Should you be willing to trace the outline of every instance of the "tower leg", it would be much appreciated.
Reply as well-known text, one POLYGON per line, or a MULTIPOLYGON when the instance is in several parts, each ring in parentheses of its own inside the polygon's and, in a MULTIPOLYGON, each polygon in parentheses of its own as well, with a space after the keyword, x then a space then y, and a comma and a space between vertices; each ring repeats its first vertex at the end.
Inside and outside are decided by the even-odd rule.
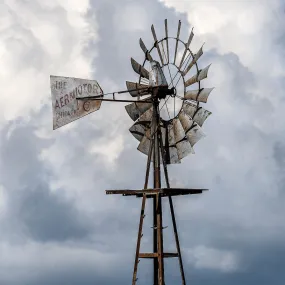
MULTIPOLYGON (((164 285, 164 267, 163 244, 162 219, 161 195, 157 193, 154 200, 155 205, 154 206, 154 221, 156 218, 156 227, 154 226, 154 230, 156 229, 156 234, 154 233, 154 253, 158 252, 157 258, 154 258, 154 284, 164 285)), ((154 181, 154 188, 161 188, 161 181, 160 158, 160 147, 159 124, 160 117, 159 116, 159 102, 155 102, 153 108, 153 118, 154 140, 153 159, 154 181)))
MULTIPOLYGON (((175 216, 174 208, 171 196, 167 197, 169 198, 170 209, 173 227, 176 245, 179 261, 179 265, 181 274, 182 282, 183 285, 186 285, 186 283, 184 271, 182 258, 179 239, 178 233, 175 216)), ((160 146, 163 163, 164 172, 167 188, 170 188, 168 173, 166 162, 164 148, 161 133, 160 129, 159 128, 160 146)))
POLYGON ((144 194, 142 200, 141 212, 140 219, 138 235, 136 251, 135 262, 134 268, 133 275, 132 285, 135 285, 137 280, 137 272, 139 260, 139 254, 140 246, 141 242, 142 234, 143 221, 145 216, 144 214, 146 199, 146 194, 144 194))
MULTIPOLYGON (((153 253, 157 253, 158 248, 157 247, 157 214, 156 195, 153 199, 153 253)), ((153 283, 154 285, 158 285, 158 260, 159 259, 155 258, 153 260, 153 283)))
POLYGON ((175 238, 177 250, 179 261, 180 270, 181 274, 182 282, 183 285, 186 285, 184 270, 183 266, 182 257, 181 253, 179 240, 177 228, 175 216, 174 208, 171 195, 170 197, 169 195, 169 201, 171 214, 173 226, 175 238))
MULTIPOLYGON (((145 215, 144 213, 146 201, 146 194, 143 195, 141 210, 140 218, 138 235, 136 251, 134 269, 133 274, 132 285, 135 285, 137 280, 137 274, 139 259, 140 243, 141 245, 142 232, 143 222, 145 215)), ((153 148, 153 140, 151 140, 150 145, 148 156, 146 172, 145 180, 144 189, 147 189, 148 185, 149 175, 151 159, 153 148)))

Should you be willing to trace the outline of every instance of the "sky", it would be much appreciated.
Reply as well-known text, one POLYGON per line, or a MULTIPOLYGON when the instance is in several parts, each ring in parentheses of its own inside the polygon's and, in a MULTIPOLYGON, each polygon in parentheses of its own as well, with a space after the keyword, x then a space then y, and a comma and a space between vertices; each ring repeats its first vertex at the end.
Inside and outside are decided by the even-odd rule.
MULTIPOLYGON (((194 147, 196 153, 185 158, 180 165, 170 165, 169 172, 171 185, 188 188, 205 188, 210 190, 201 195, 176 197, 174 201, 187 283, 205 285, 243 284, 247 285, 284 284, 285 248, 284 195, 285 179, 285 82, 285 21, 284 16, 285 2, 278 0, 208 0, 202 1, 174 0, 80 0, 31 0, 0 0, 0 83, 0 285, 103 284, 127 284, 131 282, 141 201, 137 198, 105 195, 105 189, 139 189, 143 187, 146 161, 146 157, 137 150, 137 142, 128 131, 132 123, 124 108, 125 103, 102 103, 100 110, 53 132, 50 84, 50 75, 66 76, 97 80, 105 92, 124 90, 126 80, 133 81, 137 79, 130 63, 130 56, 141 62, 144 56, 139 46, 140 36, 149 48, 153 41, 150 26, 154 24, 159 38, 164 37, 164 18, 168 19, 169 33, 175 36, 178 20, 182 21, 181 38, 186 41, 193 26, 195 35, 191 47, 196 52, 205 41, 204 54, 198 63, 203 67, 212 64, 204 86, 215 87, 205 107, 213 113, 202 127, 207 136, 194 147)), ((164 220, 165 250, 174 251, 175 247, 167 201, 163 202, 164 220)), ((166 260, 166 284, 181 284, 177 259, 166 260)), ((151 250, 151 205, 147 200, 146 219, 143 231, 142 251, 151 250)), ((151 262, 142 260, 139 265, 138 284, 152 284, 151 262)))

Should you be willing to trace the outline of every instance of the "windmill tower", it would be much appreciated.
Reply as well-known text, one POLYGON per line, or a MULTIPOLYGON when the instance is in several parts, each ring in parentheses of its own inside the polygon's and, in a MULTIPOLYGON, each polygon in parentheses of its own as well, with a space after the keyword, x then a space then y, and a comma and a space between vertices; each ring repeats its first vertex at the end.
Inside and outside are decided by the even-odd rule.
POLYGON ((195 54, 191 51, 190 47, 194 34, 192 29, 187 42, 183 42, 180 38, 181 21, 178 21, 177 37, 169 37, 167 21, 165 19, 165 36, 159 41, 157 37, 153 24, 151 28, 154 41, 153 46, 148 50, 141 38, 139 44, 145 56, 144 62, 140 64, 131 57, 131 64, 134 70, 138 75, 138 82, 126 82, 127 90, 103 94, 102 90, 97 81, 63 77, 51 76, 51 85, 53 104, 53 123, 55 129, 99 109, 102 101, 121 102, 128 102, 125 108, 128 114, 134 123, 129 129, 133 136, 139 141, 138 150, 147 156, 147 161, 144 188, 139 190, 107 190, 105 194, 120 194, 124 196, 131 196, 142 197, 142 201, 132 282, 135 285, 137 280, 139 260, 144 258, 153 259, 153 285, 165 285, 164 270, 164 258, 178 258, 181 275, 182 284, 186 284, 185 276, 172 196, 192 194, 201 194, 205 189, 191 189, 171 188, 168 175, 167 164, 179 164, 183 158, 190 154, 194 154, 193 146, 205 135, 201 128, 204 122, 211 113, 202 107, 200 103, 206 103, 209 95, 214 88, 203 88, 201 82, 207 76, 210 65, 200 70, 197 62, 203 53, 203 45, 195 54), (176 252, 172 253, 164 252, 163 243, 162 199, 168 199, 173 227, 176 246, 176 252), (140 251, 145 213, 146 201, 151 201, 153 205, 153 251, 145 254, 140 251), (129 100, 116 99, 114 95, 123 93, 129 93, 133 98, 129 100), (153 175, 153 187, 149 186, 149 178, 152 165, 153 175), (166 185, 162 188, 162 175, 164 175, 166 185), (113 95, 113 98, 106 99, 105 95, 113 95), (178 57, 179 51, 183 51, 178 57))

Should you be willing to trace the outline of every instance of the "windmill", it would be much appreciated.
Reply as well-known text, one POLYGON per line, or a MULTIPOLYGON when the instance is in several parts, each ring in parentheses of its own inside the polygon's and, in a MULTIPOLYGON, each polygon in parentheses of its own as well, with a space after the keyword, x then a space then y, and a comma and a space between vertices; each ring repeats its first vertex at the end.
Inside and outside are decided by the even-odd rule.
POLYGON ((191 51, 190 46, 194 36, 192 28, 187 42, 183 42, 180 38, 181 21, 178 21, 177 37, 169 37, 168 32, 167 18, 165 24, 165 35, 160 41, 152 24, 151 29, 154 41, 152 48, 147 49, 142 39, 139 40, 139 44, 144 54, 144 60, 142 64, 131 58, 132 69, 138 74, 138 82, 126 82, 127 90, 109 93, 104 93, 97 81, 66 77, 51 76, 51 85, 53 112, 53 128, 56 129, 92 112, 99 110, 101 105, 102 101, 119 102, 125 102, 129 103, 125 108, 129 116, 134 122, 130 129, 131 134, 139 141, 138 150, 147 156, 147 161, 144 188, 140 190, 106 190, 106 194, 120 194, 124 196, 132 196, 141 197, 142 201, 132 283, 135 285, 138 279, 138 266, 140 259, 147 258, 153 260, 153 285, 164 285, 164 258, 178 258, 180 268, 182 284, 186 284, 181 252, 172 196, 192 194, 199 194, 208 189, 193 189, 171 188, 168 175, 167 165, 180 163, 183 158, 190 154, 194 154, 193 146, 205 135, 202 129, 203 123, 211 113, 202 107, 200 103, 206 103, 213 88, 203 88, 201 80, 206 79, 210 65, 202 69, 198 68, 198 61, 203 53, 203 45, 195 54, 191 51), (162 198, 168 198, 177 252, 171 253, 164 252, 163 245, 162 198), (153 207, 153 252, 149 253, 140 252, 145 211, 146 199, 152 199, 153 207), (128 93, 133 97, 129 100, 116 99, 116 96, 123 93, 128 93), (153 167, 153 187, 148 187, 151 163, 153 167), (164 174, 166 187, 162 187, 162 173, 164 174), (106 98, 107 95, 114 95, 110 98, 106 98))

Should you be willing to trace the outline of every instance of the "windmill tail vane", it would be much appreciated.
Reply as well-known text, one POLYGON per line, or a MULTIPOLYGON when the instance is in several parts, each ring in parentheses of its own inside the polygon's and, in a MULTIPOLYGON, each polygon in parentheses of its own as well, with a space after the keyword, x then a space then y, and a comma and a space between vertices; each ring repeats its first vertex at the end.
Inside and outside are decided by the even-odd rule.
POLYGON ((176 37, 169 37, 168 32, 168 24, 166 19, 164 24, 165 34, 159 41, 154 26, 150 26, 154 41, 153 46, 148 50, 142 39, 139 40, 139 45, 144 54, 144 60, 141 64, 131 57, 131 65, 138 78, 137 82, 126 81, 127 90, 109 93, 104 93, 97 81, 67 77, 51 76, 51 85, 53 116, 53 128, 56 129, 84 116, 100 109, 102 101, 117 102, 129 102, 125 107, 127 113, 134 122, 129 131, 139 142, 137 149, 147 156, 144 188, 139 190, 106 190, 106 194, 120 194, 124 196, 135 196, 142 199, 136 250, 132 281, 132 285, 136 284, 139 277, 138 268, 140 259, 151 259, 153 264, 153 285, 165 285, 164 258, 178 258, 182 284, 187 284, 185 276, 172 196, 178 196, 192 194, 199 194, 208 189, 195 189, 171 188, 169 180, 167 165, 180 163, 183 158, 190 154, 194 154, 194 145, 206 135, 201 128, 211 113, 200 105, 206 103, 213 88, 202 87, 203 80, 207 78, 210 65, 199 70, 198 61, 203 54, 203 46, 194 54, 190 47, 194 37, 194 33, 192 28, 187 42, 183 42, 180 38, 181 20, 178 24, 176 37), (176 252, 165 252, 163 240, 164 230, 162 215, 162 198, 168 199, 176 247, 176 252), (153 203, 152 221, 153 237, 153 251, 146 253, 141 252, 141 242, 143 234, 143 224, 145 216, 145 208, 147 200, 153 203), (130 100, 120 99, 117 95, 128 93, 132 96, 130 100), (153 186, 149 188, 149 178, 152 165, 153 175, 153 186), (166 185, 162 187, 162 175, 164 176, 166 185), (107 95, 113 96, 106 99, 107 95), (171 54, 172 49, 176 52, 171 54))

